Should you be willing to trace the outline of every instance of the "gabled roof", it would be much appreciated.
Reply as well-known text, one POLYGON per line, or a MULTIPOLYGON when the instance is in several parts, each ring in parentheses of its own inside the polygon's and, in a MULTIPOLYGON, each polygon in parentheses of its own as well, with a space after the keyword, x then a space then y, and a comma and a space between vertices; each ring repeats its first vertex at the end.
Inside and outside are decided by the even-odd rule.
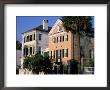
POLYGON ((30 32, 34 30, 46 32, 50 32, 50 31, 52 27, 48 27, 48 30, 43 29, 43 25, 39 25, 39 26, 31 29, 22 33, 23 35, 23 33, 30 32))
POLYGON ((49 35, 53 33, 54 33, 58 32, 56 30, 58 29, 55 29, 59 26, 63 27, 63 22, 59 19, 57 19, 54 25, 51 30, 50 29, 49 35))

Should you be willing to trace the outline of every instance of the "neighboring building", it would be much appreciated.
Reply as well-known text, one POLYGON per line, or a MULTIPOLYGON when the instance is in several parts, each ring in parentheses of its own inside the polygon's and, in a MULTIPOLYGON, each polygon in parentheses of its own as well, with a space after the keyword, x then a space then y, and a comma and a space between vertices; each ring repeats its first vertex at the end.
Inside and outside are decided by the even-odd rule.
POLYGON ((21 62, 22 54, 22 50, 16 50, 16 64, 17 66, 21 66, 21 62))
POLYGON ((93 34, 89 36, 80 37, 82 38, 80 38, 80 42, 81 46, 80 44, 81 48, 81 68, 83 73, 87 73, 87 74, 91 73, 89 74, 94 73, 94 38, 93 34))
MULTIPOLYGON (((49 55, 51 59, 52 64, 53 62, 53 67, 56 67, 52 69, 58 68, 56 69, 59 69, 56 71, 58 71, 62 68, 67 70, 69 69, 70 61, 73 60, 80 60, 78 58, 81 53, 79 53, 78 52, 78 48, 76 42, 77 42, 76 38, 76 34, 73 31, 69 30, 65 30, 65 28, 63 26, 63 22, 59 19, 58 19, 52 28, 48 35, 49 37, 49 55), (63 67, 60 66, 64 65, 63 66, 63 67)), ((80 47, 82 47, 81 52, 82 52, 83 49, 83 58, 89 58, 89 55, 88 55, 91 49, 93 50, 94 41, 92 44, 90 42, 91 38, 93 39, 92 37, 88 38, 90 37, 86 38, 85 35, 83 39, 83 37, 80 37, 80 47), (89 39, 88 40, 88 41, 85 40, 89 39), (87 42, 87 46, 86 44, 87 42)), ((66 71, 62 71, 62 73, 70 73, 70 71, 64 72, 66 71)), ((90 57, 93 57, 93 53, 92 56, 90 57)), ((76 68, 78 67, 77 65, 76 68)), ((77 61, 79 62, 81 61, 77 61)))
POLYGON ((22 50, 16 50, 16 74, 19 74, 19 70, 21 66, 22 53, 22 50))
POLYGON ((48 27, 48 20, 43 20, 43 25, 41 25, 37 27, 23 33, 22 34, 22 60, 21 65, 23 65, 23 61, 25 57, 23 56, 29 56, 37 54, 35 53, 39 53, 43 54, 44 52, 42 51, 46 49, 47 47, 48 49, 48 33, 51 28, 52 27, 48 27))

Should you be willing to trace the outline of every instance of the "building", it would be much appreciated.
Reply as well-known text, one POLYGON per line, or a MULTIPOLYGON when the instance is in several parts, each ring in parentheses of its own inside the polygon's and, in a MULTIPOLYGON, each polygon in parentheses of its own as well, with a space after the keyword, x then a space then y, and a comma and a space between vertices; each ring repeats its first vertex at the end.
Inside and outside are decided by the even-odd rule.
POLYGON ((48 48, 48 33, 51 28, 52 27, 48 27, 48 20, 43 20, 43 25, 41 25, 28 31, 22 33, 22 60, 21 64, 23 68, 23 61, 25 57, 25 56, 29 56, 34 55, 37 53, 39 53, 43 54, 45 49, 48 48))
POLYGON ((95 32, 92 32, 91 35, 87 36, 83 35, 85 36, 80 38, 80 42, 81 46, 80 44, 81 50, 81 70, 84 74, 88 73, 87 74, 91 73, 90 74, 92 73, 93 75, 94 71, 94 38, 93 33, 95 32))
POLYGON ((23 50, 16 50, 16 65, 19 66, 21 65, 22 51, 23 50))
POLYGON ((16 50, 16 74, 19 74, 19 69, 21 65, 22 54, 22 50, 16 50))
POLYGON ((34 55, 37 53, 39 53, 43 55, 48 54, 49 54, 50 59, 53 66, 52 69, 54 74, 73 74, 84 73, 88 73, 87 69, 88 70, 94 67, 94 37, 93 35, 94 33, 86 35, 87 34, 83 33, 82 34, 79 39, 80 46, 78 46, 78 42, 77 37, 75 32, 71 30, 66 30, 63 26, 63 22, 59 19, 57 19, 53 27, 48 27, 48 20, 43 20, 43 25, 41 25, 28 31, 22 33, 22 55, 21 66, 20 73, 24 74, 32 74, 32 72, 27 70, 28 69, 24 70, 23 67, 23 61, 25 58, 25 56, 29 56, 34 55))
POLYGON ((55 24, 52 28, 50 32, 49 33, 49 55, 53 61, 51 62, 62 62, 63 64, 67 64, 67 62, 69 59, 73 59, 73 53, 72 40, 73 42, 72 37, 72 32, 70 31, 66 32, 68 31, 65 31, 64 26, 63 28, 62 21, 59 19, 58 19, 55 24))
MULTIPOLYGON (((91 37, 89 38, 88 36, 87 39, 84 35, 84 37, 80 37, 80 47, 82 48, 81 51, 83 53, 79 53, 78 50, 77 43, 76 45, 77 40, 75 32, 74 32, 70 30, 65 30, 64 26, 63 28, 63 23, 59 18, 55 23, 48 35, 49 39, 49 55, 51 59, 52 64, 53 62, 53 67, 54 71, 56 69, 57 72, 55 73, 69 73, 71 72, 70 69, 72 69, 70 63, 71 65, 71 60, 76 60, 80 63, 81 63, 81 58, 78 57, 82 55, 80 54, 83 54, 83 58, 89 58, 89 52, 91 53, 89 49, 93 49, 93 48, 94 47, 89 45, 91 44, 90 41, 91 40, 94 38, 91 39, 91 37), (86 41, 87 45, 85 45, 85 43, 86 41), (88 40, 88 41, 85 40, 89 39, 88 40), (63 71, 60 70, 64 69, 63 70, 63 71), (91 48, 89 47, 93 47, 91 48)), ((77 70, 75 71, 73 71, 73 73, 79 73, 77 72, 78 70, 78 63, 73 69, 76 68, 77 70)), ((80 67, 79 68, 82 66, 80 64, 80 67)), ((93 42, 92 44, 94 44, 93 42)))

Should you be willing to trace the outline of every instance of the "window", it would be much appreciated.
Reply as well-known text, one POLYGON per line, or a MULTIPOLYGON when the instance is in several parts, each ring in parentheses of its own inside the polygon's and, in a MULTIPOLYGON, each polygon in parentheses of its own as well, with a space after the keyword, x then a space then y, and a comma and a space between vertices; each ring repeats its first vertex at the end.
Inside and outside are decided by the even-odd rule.
POLYGON ((60 61, 61 59, 61 49, 60 51, 60 61))
POLYGON ((30 41, 32 41, 32 35, 30 35, 30 41))
POLYGON ((55 49, 54 51, 53 58, 55 58, 55 49))
POLYGON ((61 37, 60 35, 60 43, 61 41, 62 35, 61 37))
POLYGON ((41 40, 41 38, 42 34, 39 34, 39 40, 41 40))
POLYGON ((34 49, 35 49, 33 46, 33 55, 35 51, 34 49))
POLYGON ((65 36, 65 41, 68 41, 68 35, 65 36))
POLYGON ((67 57, 68 57, 68 49, 64 49, 64 56, 67 57))
POLYGON ((58 62, 58 50, 56 50, 56 62, 58 62))
POLYGON ((32 47, 30 47, 30 55, 32 55, 32 47))
POLYGON ((62 49, 62 59, 64 56, 64 49, 62 49))
POLYGON ((58 59, 60 59, 60 50, 58 50, 58 59))
POLYGON ((26 57, 28 54, 28 48, 26 48, 26 57))
POLYGON ((58 42, 58 36, 57 38, 57 44, 58 42))
POLYGON ((61 32, 61 26, 58 26, 58 28, 57 32, 61 32))
POLYGON ((34 32, 34 36, 33 40, 35 40, 35 34, 34 32))
POLYGON ((60 37, 58 37, 58 42, 60 42, 60 37))
POLYGON ((62 41, 64 41, 64 36, 62 36, 62 41))
POLYGON ((29 36, 27 36, 27 41, 26 39, 27 43, 29 40, 29 36))
POLYGON ((66 57, 68 57, 68 49, 66 49, 66 57))

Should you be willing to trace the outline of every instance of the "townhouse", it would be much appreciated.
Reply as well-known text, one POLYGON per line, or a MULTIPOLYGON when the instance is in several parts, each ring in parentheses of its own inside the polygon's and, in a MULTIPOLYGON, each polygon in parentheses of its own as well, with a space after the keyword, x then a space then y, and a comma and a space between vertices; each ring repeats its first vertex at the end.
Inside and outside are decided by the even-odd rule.
POLYGON ((66 30, 63 26, 63 23, 59 18, 55 23, 48 35, 49 39, 49 54, 51 61, 53 64, 53 70, 57 69, 56 70, 56 73, 71 73, 72 68, 73 69, 73 73, 80 73, 77 71, 79 71, 78 69, 82 67, 80 66, 83 66, 81 62, 81 58, 85 59, 83 58, 89 58, 89 59, 94 56, 93 52, 94 46, 93 47, 94 43, 92 43, 94 42, 90 43, 92 39, 93 42, 93 38, 91 37, 86 36, 88 37, 83 36, 85 37, 80 37, 80 52, 77 50, 79 50, 77 44, 77 40, 75 32, 70 30, 66 30), (71 66, 72 64, 71 60, 76 60, 80 63, 77 63, 76 65, 73 63, 75 65, 71 66), (82 57, 80 58, 78 57, 82 57))
POLYGON ((37 27, 22 33, 22 59, 21 64, 23 67, 23 61, 25 57, 25 56, 29 56, 34 55, 37 53, 39 53, 43 55, 48 52, 48 33, 51 28, 52 27, 48 27, 48 20, 43 20, 43 25, 41 25, 37 27))

